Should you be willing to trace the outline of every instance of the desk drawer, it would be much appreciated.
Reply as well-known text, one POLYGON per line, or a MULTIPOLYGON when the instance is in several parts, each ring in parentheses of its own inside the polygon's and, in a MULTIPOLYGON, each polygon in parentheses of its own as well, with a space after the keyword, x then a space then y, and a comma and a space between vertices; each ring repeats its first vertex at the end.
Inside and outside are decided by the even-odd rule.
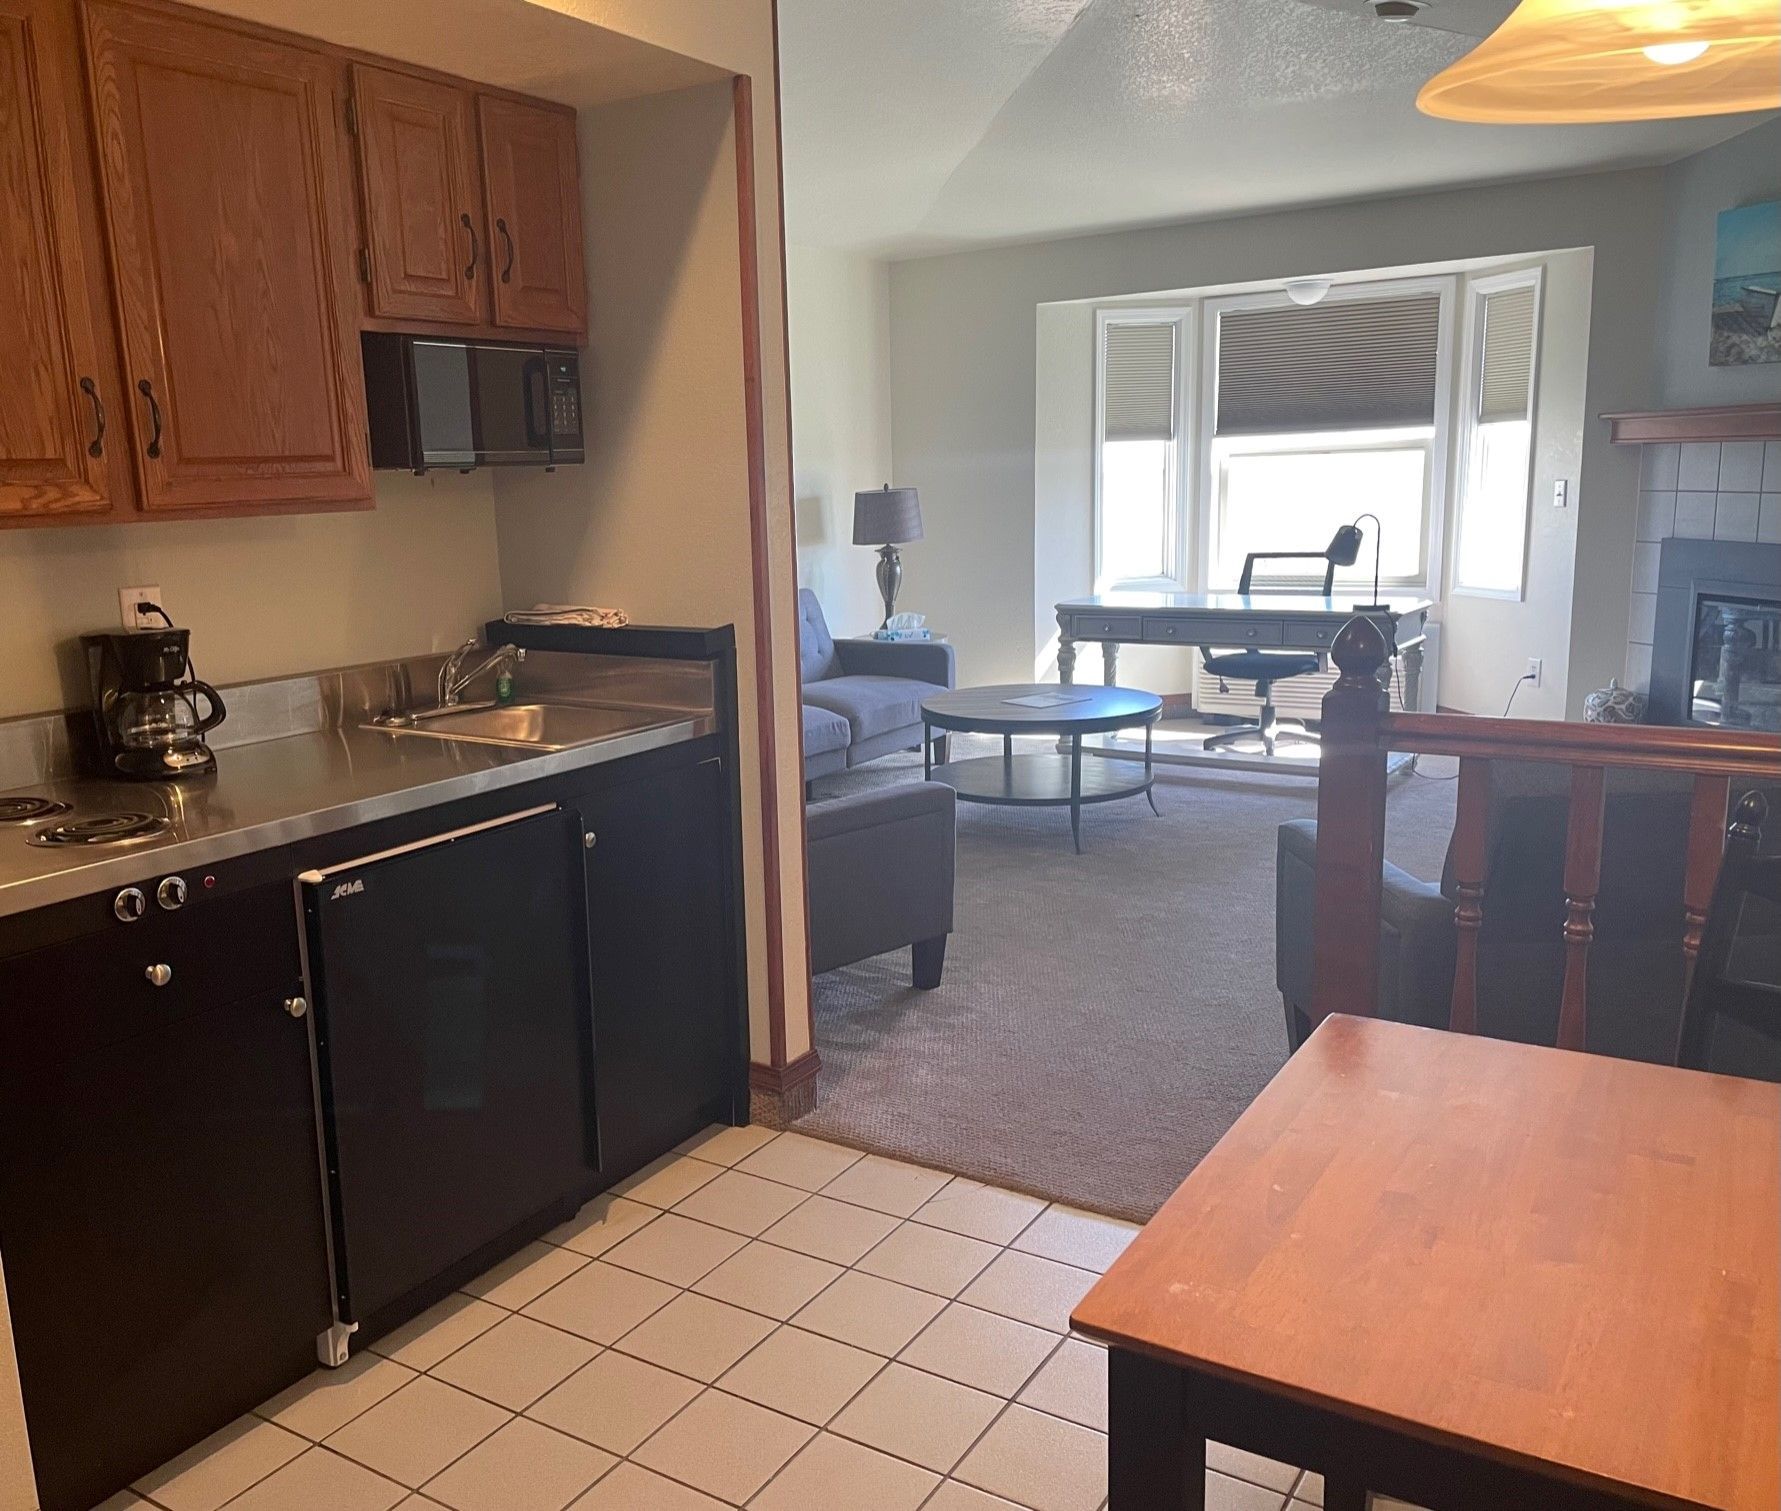
POLYGON ((1285 627, 1282 621, 1247 621, 1225 615, 1198 615, 1194 616, 1146 617, 1143 624, 1143 639, 1148 643, 1202 645, 1222 647, 1271 646, 1283 644, 1285 627))
POLYGON ((1289 622, 1285 627, 1285 637, 1281 643, 1291 647, 1310 650, 1328 650, 1339 632, 1339 626, 1309 622, 1289 622))
POLYGON ((1137 641, 1142 637, 1146 621, 1138 614, 1109 613, 1092 615, 1074 615, 1071 622, 1072 638, 1093 640, 1104 639, 1137 641))

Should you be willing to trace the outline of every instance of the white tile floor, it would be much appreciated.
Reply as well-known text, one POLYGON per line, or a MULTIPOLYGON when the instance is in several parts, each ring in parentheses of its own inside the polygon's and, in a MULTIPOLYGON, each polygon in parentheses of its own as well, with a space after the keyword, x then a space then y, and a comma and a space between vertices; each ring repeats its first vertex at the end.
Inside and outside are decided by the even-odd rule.
MULTIPOLYGON (((1100 1347, 1068 1336, 1068 1311, 1136 1232, 1128 1225, 790 1133, 716 1127, 584 1209, 579 1216, 336 1371, 320 1371, 142 1481, 104 1509, 153 1506, 170 1511, 429 1511, 713 1511, 1097 1511, 1105 1504, 1106 1363, 1100 1347)), ((1209 1456, 1209 1511, 1302 1511, 1321 1502, 1321 1483, 1293 1468, 1215 1445, 1209 1456)))

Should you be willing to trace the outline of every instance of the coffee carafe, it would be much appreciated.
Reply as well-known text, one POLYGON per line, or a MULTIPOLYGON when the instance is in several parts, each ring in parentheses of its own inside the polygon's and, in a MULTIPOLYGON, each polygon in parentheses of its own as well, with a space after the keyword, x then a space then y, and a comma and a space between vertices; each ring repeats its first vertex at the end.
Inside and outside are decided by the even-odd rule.
POLYGON ((134 779, 161 780, 214 772, 217 761, 202 737, 223 721, 227 709, 215 689, 191 675, 188 630, 169 627, 90 634, 82 637, 87 653, 100 755, 106 772, 134 779))

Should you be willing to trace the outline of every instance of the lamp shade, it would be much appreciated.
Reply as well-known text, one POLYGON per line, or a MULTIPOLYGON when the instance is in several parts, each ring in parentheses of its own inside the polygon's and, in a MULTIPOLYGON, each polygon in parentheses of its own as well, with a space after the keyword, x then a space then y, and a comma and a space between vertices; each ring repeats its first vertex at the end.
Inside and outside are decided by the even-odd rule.
POLYGON ((916 541, 924 538, 918 490, 912 487, 894 488, 887 484, 880 489, 857 492, 855 496, 853 543, 857 545, 895 544, 916 541))
POLYGON ((1497 31, 1423 87, 1416 103, 1428 115, 1464 121, 1491 123, 1588 123, 1673 118, 1781 108, 1781 7, 1776 0, 1523 0, 1497 31))

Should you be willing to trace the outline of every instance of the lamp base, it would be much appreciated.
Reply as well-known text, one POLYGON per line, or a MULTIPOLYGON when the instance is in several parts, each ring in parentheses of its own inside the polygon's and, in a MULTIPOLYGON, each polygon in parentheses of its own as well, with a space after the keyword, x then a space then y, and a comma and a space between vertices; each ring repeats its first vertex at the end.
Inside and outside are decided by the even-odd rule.
POLYGON ((1391 605, 1387 603, 1380 603, 1362 604, 1358 603, 1351 606, 1352 611, 1358 613, 1386 613, 1391 612, 1391 605))
POLYGON ((902 582, 902 566, 896 545, 886 544, 879 547, 878 554, 879 560, 875 569, 876 581, 885 609, 883 629, 895 613, 895 604, 902 582))

